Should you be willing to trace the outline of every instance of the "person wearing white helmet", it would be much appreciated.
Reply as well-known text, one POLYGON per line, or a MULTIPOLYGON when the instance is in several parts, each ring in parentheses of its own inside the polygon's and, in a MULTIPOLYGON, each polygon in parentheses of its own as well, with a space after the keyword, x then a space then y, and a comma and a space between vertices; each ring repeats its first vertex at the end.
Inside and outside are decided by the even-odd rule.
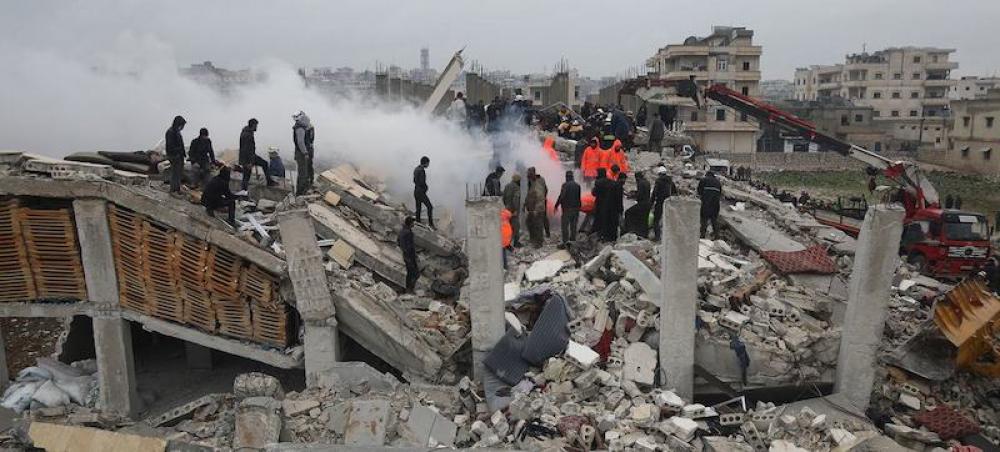
POLYGON ((312 187, 314 175, 313 170, 314 149, 313 145, 314 141, 314 128, 309 118, 302 110, 293 115, 294 122, 293 129, 294 157, 297 167, 297 174, 295 195, 300 196, 306 194, 312 187))
POLYGON ((654 216, 654 234, 655 240, 660 241, 662 232, 661 225, 663 210, 663 206, 666 199, 676 193, 676 189, 668 173, 667 169, 663 166, 659 166, 656 170, 657 177, 655 181, 652 193, 654 216))

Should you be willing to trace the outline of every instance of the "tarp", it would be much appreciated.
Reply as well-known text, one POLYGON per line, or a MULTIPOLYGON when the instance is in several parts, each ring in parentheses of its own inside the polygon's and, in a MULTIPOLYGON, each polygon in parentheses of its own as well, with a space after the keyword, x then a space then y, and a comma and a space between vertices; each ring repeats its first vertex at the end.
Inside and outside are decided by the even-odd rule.
POLYGON ((820 245, 815 245, 801 251, 762 251, 761 254, 763 258, 775 267, 780 274, 809 273, 831 274, 837 272, 836 264, 833 261, 827 254, 826 249, 820 245))

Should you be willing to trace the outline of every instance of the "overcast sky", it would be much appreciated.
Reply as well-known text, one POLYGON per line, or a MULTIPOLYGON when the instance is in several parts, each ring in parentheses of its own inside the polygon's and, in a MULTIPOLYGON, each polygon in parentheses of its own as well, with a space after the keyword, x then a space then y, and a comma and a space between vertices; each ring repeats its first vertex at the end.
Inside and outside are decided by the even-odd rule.
POLYGON ((179 64, 211 60, 224 67, 237 68, 275 57, 297 66, 348 66, 373 69, 376 61, 416 68, 420 46, 430 46, 432 66, 441 68, 454 50, 466 46, 466 60, 477 60, 489 68, 506 68, 518 72, 547 72, 563 56, 584 75, 596 77, 621 73, 627 67, 642 64, 658 47, 682 41, 686 36, 708 34, 712 25, 743 25, 755 30, 755 42, 763 46, 763 78, 792 79, 795 66, 840 62, 847 53, 893 46, 913 45, 955 48, 960 67, 956 75, 1000 75, 1000 54, 996 32, 1000 14, 1000 0, 843 0, 835 1, 795 0, 661 1, 440 0, 434 1, 339 0, 223 1, 197 0, 136 1, 132 0, 3 0, 3 12, 0 16, 0 45, 51 50, 83 57, 100 52, 125 33, 151 34, 172 49, 179 64))

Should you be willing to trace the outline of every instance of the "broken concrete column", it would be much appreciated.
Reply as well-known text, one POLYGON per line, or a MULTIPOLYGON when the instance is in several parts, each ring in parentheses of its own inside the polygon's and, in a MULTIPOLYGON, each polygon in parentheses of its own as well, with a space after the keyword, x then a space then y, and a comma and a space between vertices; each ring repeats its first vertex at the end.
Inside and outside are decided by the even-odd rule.
POLYGON ((322 261, 322 253, 316 242, 316 234, 311 217, 305 210, 286 211, 279 215, 279 226, 283 243, 285 248, 288 271, 296 301, 296 305, 304 324, 304 356, 307 384, 313 386, 317 384, 321 375, 330 370, 339 359, 338 333, 334 306, 322 261))
POLYGON ((93 328, 100 394, 100 405, 105 412, 127 417, 136 414, 139 409, 130 324, 121 318, 120 314, 114 310, 119 303, 118 284, 107 214, 107 204, 103 199, 83 198, 72 201, 86 283, 88 299, 99 307, 93 316, 93 328))
POLYGON ((185 354, 187 366, 190 369, 211 370, 213 365, 212 360, 212 350, 206 347, 190 342, 185 342, 185 354))
POLYGON ((469 265, 469 306, 471 325, 474 376, 478 378, 482 375, 482 360, 502 337, 505 330, 502 256, 500 222, 501 200, 489 197, 466 200, 467 228, 467 240, 466 249, 469 265))
POLYGON ((687 401, 693 399, 695 322, 697 311, 697 269, 698 261, 700 200, 692 198, 675 197, 665 201, 663 209, 661 265, 662 278, 659 345, 659 359, 664 378, 662 384, 667 387, 675 388, 676 393, 687 401))
POLYGON ((895 269, 898 263, 898 250, 901 234, 904 211, 883 206, 869 207, 860 231, 854 263, 849 284, 848 301, 844 321, 835 379, 835 392, 840 393, 863 412, 868 406, 875 375, 878 346, 882 339, 883 329, 888 312, 889 294, 895 269))
POLYGON ((0 390, 5 390, 7 387, 10 379, 9 370, 6 358, 6 354, 5 352, 6 348, 2 328, 0 328, 0 390))

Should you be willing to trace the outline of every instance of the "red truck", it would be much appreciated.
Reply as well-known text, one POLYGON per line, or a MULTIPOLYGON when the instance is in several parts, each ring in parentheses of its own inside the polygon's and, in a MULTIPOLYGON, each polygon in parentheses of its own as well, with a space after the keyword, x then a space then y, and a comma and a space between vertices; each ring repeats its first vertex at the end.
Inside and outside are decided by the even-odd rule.
MULTIPOLYGON (((924 273, 940 277, 958 277, 980 269, 992 255, 988 224, 983 214, 942 208, 937 191, 914 162, 892 161, 881 155, 822 133, 811 123, 763 102, 728 88, 724 85, 717 84, 705 89, 705 97, 753 117, 762 122, 772 124, 818 144, 822 149, 828 149, 859 160, 874 168, 897 185, 898 189, 891 197, 905 207, 904 230, 901 242, 901 253, 924 273)), ((818 222, 832 226, 856 237, 867 209, 866 205, 843 205, 831 210, 818 210, 814 214, 818 222)))

